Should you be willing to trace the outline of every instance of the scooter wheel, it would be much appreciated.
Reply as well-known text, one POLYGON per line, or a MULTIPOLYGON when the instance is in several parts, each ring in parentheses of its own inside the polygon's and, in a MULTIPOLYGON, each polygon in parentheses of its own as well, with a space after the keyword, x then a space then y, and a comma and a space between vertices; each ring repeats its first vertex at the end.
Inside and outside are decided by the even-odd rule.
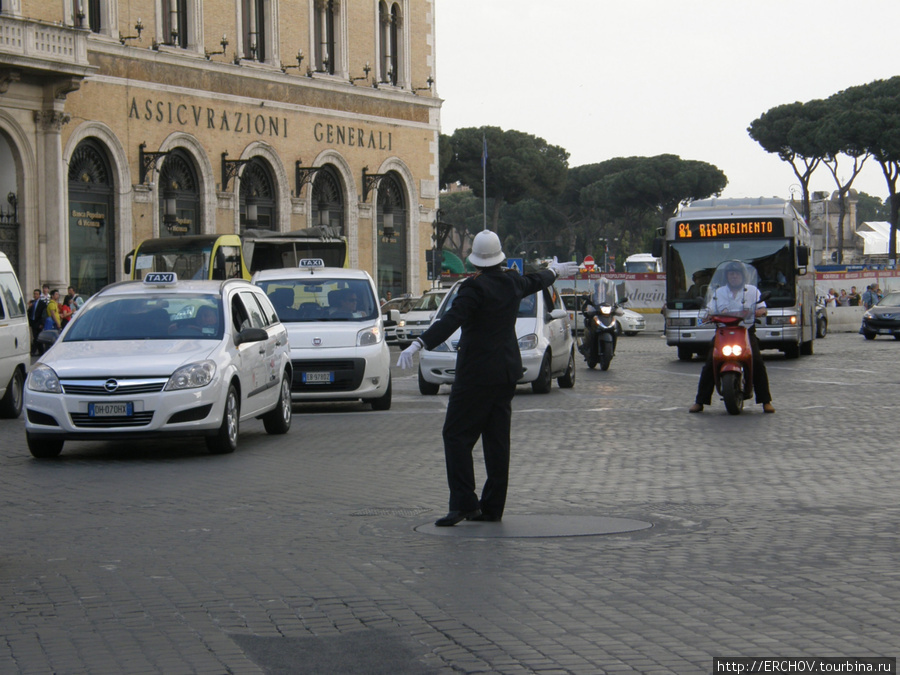
POLYGON ((613 355, 613 348, 611 343, 604 343, 601 345, 600 362, 601 370, 605 371, 609 369, 613 355))
POLYGON ((743 408, 743 402, 744 402, 741 377, 739 373, 733 372, 723 373, 720 380, 721 388, 721 393, 728 413, 734 415, 740 414, 743 408))

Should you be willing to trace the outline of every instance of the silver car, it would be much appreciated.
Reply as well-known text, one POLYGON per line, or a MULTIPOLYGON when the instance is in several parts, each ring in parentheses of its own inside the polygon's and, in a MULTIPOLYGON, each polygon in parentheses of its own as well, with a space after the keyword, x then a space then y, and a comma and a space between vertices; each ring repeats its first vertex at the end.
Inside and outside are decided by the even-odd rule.
POLYGON ((25 388, 26 435, 30 453, 39 459, 58 456, 66 440, 102 440, 159 437, 203 436, 210 453, 228 453, 236 450, 240 423, 251 418, 261 418, 268 434, 285 434, 291 426, 291 367, 287 332, 263 290, 243 280, 213 281, 178 281, 174 273, 150 273, 142 280, 109 285, 87 301, 28 375, 25 388))
MULTIPOLYGON (((552 287, 524 298, 520 304, 516 325, 516 332, 523 365, 523 374, 518 384, 531 384, 534 393, 549 393, 554 377, 561 388, 572 388, 575 382, 575 344, 568 318, 559 293, 552 287)), ((420 351, 418 379, 420 393, 427 395, 437 394, 441 384, 450 385, 455 379, 456 356, 460 332, 456 331, 449 339, 432 350, 420 351)), ((449 310, 462 281, 451 288, 434 317, 435 321, 449 310)))

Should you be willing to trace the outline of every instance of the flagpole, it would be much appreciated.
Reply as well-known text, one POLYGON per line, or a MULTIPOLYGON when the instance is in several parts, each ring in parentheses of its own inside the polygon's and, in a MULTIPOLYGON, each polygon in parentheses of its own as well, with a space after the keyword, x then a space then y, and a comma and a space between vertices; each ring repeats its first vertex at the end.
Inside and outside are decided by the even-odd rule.
POLYGON ((486 200, 487 187, 486 180, 486 173, 487 151, 486 138, 483 132, 483 152, 482 156, 483 178, 483 229, 487 231, 486 200))

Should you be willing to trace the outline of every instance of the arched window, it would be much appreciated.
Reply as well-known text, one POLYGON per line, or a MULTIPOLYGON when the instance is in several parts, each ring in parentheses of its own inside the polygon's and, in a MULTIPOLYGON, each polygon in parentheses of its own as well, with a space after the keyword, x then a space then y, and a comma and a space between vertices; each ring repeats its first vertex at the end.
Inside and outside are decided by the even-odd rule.
POLYGON ((240 229, 242 233, 247 229, 256 229, 277 230, 277 215, 275 183, 271 168, 263 158, 255 157, 244 167, 240 176, 240 229))
POLYGON ((69 212, 69 254, 70 276, 73 285, 85 296, 94 293, 115 280, 115 231, 114 190, 111 167, 106 149, 97 139, 86 139, 77 146, 69 161, 68 182, 69 212))
POLYGON ((163 44, 187 48, 189 44, 189 20, 188 0, 162 0, 162 33, 160 37, 163 44))
POLYGON ((339 176, 332 166, 326 165, 317 172, 312 188, 311 226, 331 227, 337 235, 342 236, 344 232, 344 193, 339 176))
POLYGON ((315 68, 317 72, 333 74, 341 69, 338 67, 339 55, 337 48, 337 36, 339 32, 338 10, 340 5, 334 0, 316 0, 315 5, 314 27, 315 33, 315 68))
POLYGON ((402 21, 402 16, 399 4, 395 3, 389 4, 383 0, 379 4, 379 40, 380 44, 379 77, 380 81, 387 84, 397 85, 399 81, 400 69, 401 45, 400 41, 402 21))
POLYGON ((268 58, 267 49, 268 17, 266 0, 241 0, 242 14, 243 46, 243 59, 265 62, 268 58))
POLYGON ((197 234, 201 232, 200 213, 200 196, 198 174, 192 158, 183 149, 175 149, 166 156, 160 171, 159 190, 160 236, 197 234))
POLYGON ((407 235, 407 201, 401 180, 396 172, 388 172, 379 184, 376 206, 377 266, 377 285, 380 296, 385 298, 388 291, 396 298, 407 291, 407 267, 406 263, 407 235))

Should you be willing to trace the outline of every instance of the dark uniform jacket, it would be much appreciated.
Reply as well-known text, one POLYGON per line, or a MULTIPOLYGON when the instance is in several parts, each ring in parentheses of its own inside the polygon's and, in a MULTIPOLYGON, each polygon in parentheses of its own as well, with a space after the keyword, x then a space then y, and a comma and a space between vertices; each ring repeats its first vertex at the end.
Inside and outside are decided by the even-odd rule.
POLYGON ((494 385, 515 383, 522 377, 522 365, 516 332, 516 318, 521 299, 551 285, 555 280, 555 274, 549 270, 521 275, 514 270, 494 267, 485 269, 462 283, 450 309, 420 336, 427 350, 432 349, 448 339, 457 329, 461 328, 456 365, 455 382, 461 385, 473 384, 494 385))

